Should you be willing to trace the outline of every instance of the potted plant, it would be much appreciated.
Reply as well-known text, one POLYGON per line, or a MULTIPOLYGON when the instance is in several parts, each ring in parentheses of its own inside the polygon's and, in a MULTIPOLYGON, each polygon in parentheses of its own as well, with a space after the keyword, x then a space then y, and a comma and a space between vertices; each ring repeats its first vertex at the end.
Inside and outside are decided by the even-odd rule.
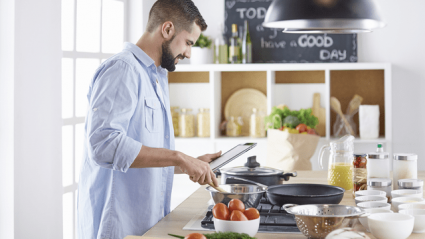
POLYGON ((212 42, 212 41, 209 37, 205 36, 201 33, 199 38, 193 46, 191 50, 191 54, 190 61, 191 64, 212 64, 213 62, 213 52, 211 48, 212 42))

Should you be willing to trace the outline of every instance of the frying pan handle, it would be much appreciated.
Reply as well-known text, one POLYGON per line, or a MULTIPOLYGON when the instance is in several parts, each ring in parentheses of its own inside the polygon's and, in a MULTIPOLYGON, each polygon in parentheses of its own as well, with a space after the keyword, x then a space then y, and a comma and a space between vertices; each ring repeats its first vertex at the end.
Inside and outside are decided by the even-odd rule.
POLYGON ((229 177, 226 179, 234 179, 247 182, 255 184, 255 185, 260 186, 264 188, 264 190, 267 190, 268 186, 265 185, 254 181, 242 178, 236 177, 229 177))
POLYGON ((282 206, 282 209, 286 211, 287 213, 291 213, 286 210, 295 206, 299 206, 296 204, 286 204, 282 206))
POLYGON ((286 181, 287 181, 291 178, 289 177, 297 177, 297 173, 295 170, 294 172, 286 173, 283 174, 279 177, 282 178, 286 181))

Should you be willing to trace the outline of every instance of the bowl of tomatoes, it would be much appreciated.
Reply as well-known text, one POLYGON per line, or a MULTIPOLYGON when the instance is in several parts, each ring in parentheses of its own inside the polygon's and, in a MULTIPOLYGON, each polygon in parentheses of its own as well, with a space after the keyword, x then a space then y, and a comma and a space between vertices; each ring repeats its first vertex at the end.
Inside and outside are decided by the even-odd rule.
POLYGON ((222 203, 218 203, 214 206, 212 211, 213 215, 213 219, 216 232, 229 232, 244 233, 252 237, 254 237, 258 231, 260 222, 260 214, 256 208, 245 208, 244 204, 241 200, 237 199, 233 199, 226 205, 222 203))

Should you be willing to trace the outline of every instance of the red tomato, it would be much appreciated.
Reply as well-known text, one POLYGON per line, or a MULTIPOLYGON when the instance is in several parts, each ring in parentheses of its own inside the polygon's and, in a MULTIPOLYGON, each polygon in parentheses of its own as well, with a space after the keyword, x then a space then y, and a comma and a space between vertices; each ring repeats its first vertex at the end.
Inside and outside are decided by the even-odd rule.
POLYGON ((308 134, 317 135, 316 131, 313 129, 308 129, 307 132, 308 134))
POLYGON ((279 128, 280 131, 283 131, 284 130, 285 126, 281 126, 283 127, 279 128))
POLYGON ((230 212, 228 208, 225 204, 221 203, 217 203, 213 208, 212 212, 214 217, 221 220, 229 220, 230 216, 230 212))
POLYGON ((240 210, 238 211, 244 212, 245 210, 245 206, 243 202, 241 200, 237 199, 233 199, 228 203, 228 207, 231 214, 233 210, 240 210))
POLYGON ((207 239, 203 234, 199 233, 193 233, 186 235, 184 239, 207 239))
POLYGON ((245 210, 244 215, 246 216, 248 220, 252 220, 256 219, 260 217, 259 211, 257 209, 253 208, 249 208, 245 210))
POLYGON ((243 212, 238 210, 233 210, 235 211, 232 211, 230 218, 231 221, 248 221, 247 217, 245 216, 243 212))
POLYGON ((299 133, 307 132, 308 131, 307 126, 307 125, 301 123, 301 125, 300 123, 297 127, 296 125, 296 129, 300 132, 299 133))

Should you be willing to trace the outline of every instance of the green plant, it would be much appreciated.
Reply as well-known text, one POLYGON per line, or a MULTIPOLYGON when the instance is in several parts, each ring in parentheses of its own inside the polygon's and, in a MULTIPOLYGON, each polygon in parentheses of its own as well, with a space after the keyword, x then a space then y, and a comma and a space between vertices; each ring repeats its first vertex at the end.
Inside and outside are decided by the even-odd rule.
POLYGON ((194 47, 207 48, 211 48, 212 42, 212 40, 207 36, 205 36, 201 33, 198 39, 194 45, 193 45, 194 47))
MULTIPOLYGON (((302 123, 314 129, 317 125, 319 122, 318 123, 318 118, 313 115, 312 112, 311 108, 307 109, 301 109, 298 111, 294 110, 294 111, 289 110, 286 106, 284 109, 280 109, 276 107, 273 107, 270 115, 266 117, 265 118, 266 129, 279 129, 285 121, 285 119, 289 116, 294 116, 300 121, 297 123, 302 123)), ((295 128, 294 123, 294 122, 288 120, 288 127, 295 128)), ((293 119, 295 118, 291 117, 289 117, 293 119)))

